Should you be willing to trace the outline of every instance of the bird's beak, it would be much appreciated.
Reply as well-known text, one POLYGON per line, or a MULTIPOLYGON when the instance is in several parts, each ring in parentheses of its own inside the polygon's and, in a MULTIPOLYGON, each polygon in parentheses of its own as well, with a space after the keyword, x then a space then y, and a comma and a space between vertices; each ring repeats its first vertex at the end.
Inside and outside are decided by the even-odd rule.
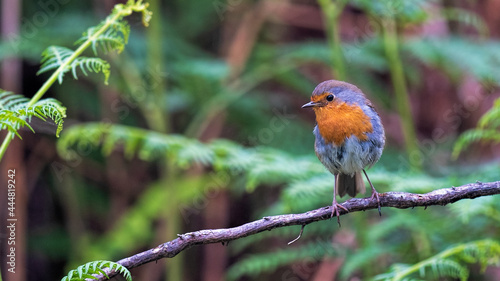
POLYGON ((312 102, 309 102, 303 105, 302 108, 306 108, 320 106, 321 104, 321 103, 310 101, 312 102))

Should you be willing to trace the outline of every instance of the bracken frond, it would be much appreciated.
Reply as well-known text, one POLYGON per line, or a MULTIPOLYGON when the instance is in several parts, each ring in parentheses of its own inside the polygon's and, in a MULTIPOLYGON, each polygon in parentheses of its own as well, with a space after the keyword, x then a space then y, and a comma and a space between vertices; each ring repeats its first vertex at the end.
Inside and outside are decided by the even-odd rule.
POLYGON ((61 281, 83 281, 87 279, 98 279, 97 275, 103 275, 109 278, 104 270, 106 269, 113 270, 119 273, 125 277, 127 281, 132 281, 131 274, 127 268, 117 263, 110 261, 99 260, 97 261, 93 261, 80 266, 77 268, 68 272, 68 275, 62 278, 61 281))
POLYGON ((48 118, 54 121, 57 125, 56 137, 57 135, 58 137, 63 127, 64 118, 66 118, 66 108, 58 101, 52 98, 43 99, 38 101, 32 106, 28 107, 29 99, 21 95, 16 95, 10 92, 0 91, 0 123, 1 129, 6 129, 21 138, 18 132, 19 128, 26 127, 35 132, 33 128, 29 124, 30 120, 34 116, 44 121, 48 118))
POLYGON ((473 143, 481 141, 482 142, 492 142, 496 143, 500 142, 500 131, 493 129, 487 129, 478 128, 472 129, 467 131, 462 134, 456 142, 453 151, 452 156, 456 159, 461 152, 463 151, 473 143))
POLYGON ((302 260, 307 260, 309 263, 312 260, 318 261, 322 260, 325 256, 334 256, 338 252, 327 239, 326 241, 314 241, 296 248, 284 250, 278 252, 261 254, 256 254, 248 257, 237 263, 231 267, 227 274, 228 280, 238 280, 245 276, 259 276, 266 272, 274 272, 278 267, 302 260))
POLYGON ((92 49, 96 56, 98 52, 99 47, 103 52, 108 53, 112 51, 116 51, 119 53, 123 51, 126 44, 127 44, 130 31, 130 27, 126 21, 122 20, 116 20, 109 23, 109 28, 104 32, 100 34, 96 35, 96 33, 103 27, 101 26, 107 22, 104 22, 99 25, 90 28, 84 33, 80 39, 75 42, 75 44, 80 44, 86 41, 90 41, 92 49))
POLYGON ((390 281, 406 280, 418 274, 420 278, 427 280, 432 279, 436 279, 442 277, 450 277, 457 278, 464 281, 468 279, 469 275, 469 270, 464 264, 478 263, 483 270, 490 265, 498 265, 500 262, 500 242, 486 239, 457 245, 441 252, 438 254, 413 265, 395 266, 391 267, 390 272, 376 276, 374 280, 392 280, 390 281))
POLYGON ((213 166, 215 170, 223 170, 235 173, 244 172, 247 180, 247 189, 252 190, 258 185, 264 183, 278 184, 306 178, 316 174, 325 173, 324 168, 313 158, 295 158, 277 150, 266 148, 246 148, 228 140, 217 140, 211 143, 202 143, 197 140, 178 135, 168 135, 144 129, 126 126, 101 123, 88 123, 74 126, 67 130, 58 143, 59 154, 63 157, 69 159, 75 158, 80 147, 100 147, 103 154, 107 155, 114 150, 122 148, 125 156, 129 158, 136 156, 144 161, 152 161, 166 157, 173 160, 179 167, 187 167, 195 163, 213 166))
POLYGON ((97 73, 102 72, 105 78, 105 84, 107 84, 110 72, 110 66, 108 62, 102 59, 95 57, 90 58, 88 57, 80 57, 76 58, 69 64, 66 63, 75 52, 65 47, 53 46, 49 46, 42 54, 41 69, 36 73, 39 74, 57 69, 62 66, 66 65, 59 73, 57 82, 62 83, 64 74, 71 70, 74 79, 78 79, 77 74, 77 69, 81 70, 83 74, 87 76, 87 71, 97 73))
POLYGON ((104 82, 107 86, 110 73, 110 66, 108 62, 102 59, 96 57, 92 58, 84 57, 79 57, 72 62, 70 66, 74 79, 78 79, 77 72, 78 67, 86 77, 87 75, 87 71, 93 72, 95 73, 102 72, 105 78, 104 82))
MULTIPOLYGON (((57 69, 65 64, 68 60, 74 54, 73 50, 64 47, 56 46, 49 46, 42 54, 41 65, 40 69, 37 73, 37 75, 53 70, 57 69)), ((57 80, 61 84, 63 81, 63 77, 66 72, 71 68, 66 67, 59 72, 57 80)))

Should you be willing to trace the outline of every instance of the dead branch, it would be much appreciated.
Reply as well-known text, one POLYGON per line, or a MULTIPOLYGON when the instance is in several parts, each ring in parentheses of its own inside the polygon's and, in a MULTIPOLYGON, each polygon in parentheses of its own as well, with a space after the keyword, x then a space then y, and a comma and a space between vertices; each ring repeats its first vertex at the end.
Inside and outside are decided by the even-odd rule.
MULTIPOLYGON (((296 225, 300 225, 304 226, 313 222, 330 219, 331 215, 330 206, 314 210, 299 214, 290 214, 266 217, 237 227, 222 229, 210 229, 181 234, 175 239, 162 244, 156 247, 118 261, 118 263, 130 269, 154 261, 164 258, 172 258, 182 251, 195 245, 215 243, 224 243, 261 232, 271 230, 275 228, 296 225)), ((404 208, 423 207, 438 205, 446 205, 464 199, 473 199, 478 197, 491 195, 500 194, 500 181, 485 183, 477 182, 458 187, 454 187, 435 190, 425 194, 417 194, 402 192, 389 192, 380 194, 380 203, 382 207, 404 208)), ((341 204, 351 212, 363 211, 371 209, 377 209, 377 202, 368 198, 353 198, 341 204)), ((348 212, 340 208, 340 215, 344 215, 348 212)), ((117 274, 114 272, 109 272, 110 277, 117 274)), ((104 276, 98 280, 107 280, 104 276)))

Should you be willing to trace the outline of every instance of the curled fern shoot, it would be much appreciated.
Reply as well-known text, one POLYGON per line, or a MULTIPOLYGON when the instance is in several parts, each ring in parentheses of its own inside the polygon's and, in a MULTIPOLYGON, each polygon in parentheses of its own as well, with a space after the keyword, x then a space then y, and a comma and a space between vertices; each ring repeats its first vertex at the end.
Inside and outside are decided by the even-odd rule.
POLYGON ((131 275, 128 269, 121 265, 117 263, 109 261, 98 260, 84 264, 75 269, 68 272, 68 275, 62 278, 61 281, 77 281, 89 279, 98 279, 97 275, 103 275, 109 278, 105 271, 105 269, 113 270, 120 273, 125 277, 127 281, 132 281, 131 275))

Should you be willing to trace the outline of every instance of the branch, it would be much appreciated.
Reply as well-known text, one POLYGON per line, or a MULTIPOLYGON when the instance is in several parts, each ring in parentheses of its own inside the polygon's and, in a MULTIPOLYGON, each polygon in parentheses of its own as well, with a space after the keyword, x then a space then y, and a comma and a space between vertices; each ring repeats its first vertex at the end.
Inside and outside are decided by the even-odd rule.
MULTIPOLYGON (((224 244, 230 241, 265 231, 280 227, 296 225, 300 225, 304 226, 313 222, 330 219, 331 217, 331 206, 327 206, 300 214, 290 214, 266 217, 237 227, 222 229, 210 229, 197 231, 179 235, 176 239, 162 244, 154 248, 123 259, 116 262, 130 269, 144 264, 164 258, 170 258, 174 257, 182 251, 193 246, 203 244, 220 243, 224 244)), ((391 207, 403 209, 417 207, 425 207, 433 205, 446 205, 464 199, 473 199, 478 197, 491 195, 500 194, 500 181, 486 183, 482 183, 478 182, 456 187, 440 189, 424 194, 417 194, 402 192, 389 192, 380 194, 380 203, 382 207, 391 207)), ((372 200, 369 198, 353 198, 341 204, 351 212, 363 211, 378 208, 376 200, 372 200)), ((339 207, 340 215, 344 215, 348 212, 339 207)), ((109 277, 115 276, 117 273, 112 271, 108 273, 109 277)), ((100 276, 99 280, 106 280, 106 277, 100 276)))

